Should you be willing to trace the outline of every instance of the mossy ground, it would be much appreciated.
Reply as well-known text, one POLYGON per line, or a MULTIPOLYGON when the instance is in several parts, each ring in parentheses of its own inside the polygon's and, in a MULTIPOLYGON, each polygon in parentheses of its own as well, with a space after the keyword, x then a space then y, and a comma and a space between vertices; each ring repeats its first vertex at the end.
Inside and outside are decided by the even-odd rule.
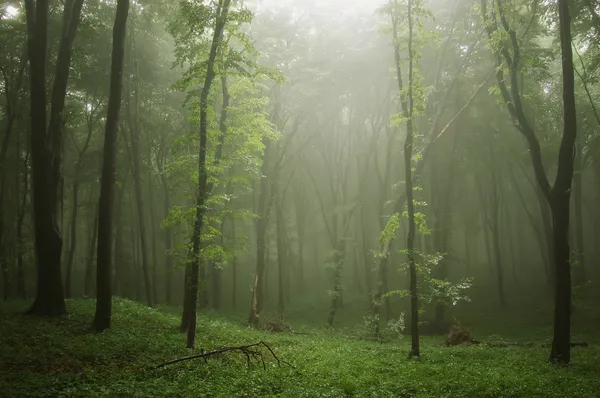
MULTIPOLYGON (((532 348, 515 347, 491 348, 484 345, 444 348, 442 336, 422 338, 422 358, 408 360, 410 339, 406 338, 382 343, 351 338, 343 333, 317 329, 302 335, 262 332, 213 315, 200 315, 198 333, 199 345, 208 350, 218 346, 250 343, 262 340, 268 343, 280 358, 292 363, 295 367, 277 367, 275 361, 268 360, 266 372, 260 365, 247 368, 244 357, 227 356, 234 361, 220 359, 194 360, 155 370, 153 366, 166 360, 191 354, 185 347, 185 336, 177 332, 178 318, 175 314, 148 308, 125 299, 115 299, 113 324, 110 330, 97 334, 89 330, 94 308, 94 300, 68 300, 69 315, 60 319, 42 319, 19 314, 28 307, 26 302, 0 303, 0 397, 42 396, 171 397, 255 397, 274 396, 299 397, 600 397, 600 347, 593 333, 581 335, 592 344, 587 348, 573 348, 572 366, 555 367, 546 363, 549 351, 538 344, 532 348)), ((547 340, 545 331, 535 336, 539 342, 547 340)), ((486 332, 487 323, 482 323, 481 334, 486 332)), ((486 338, 475 330, 478 339, 486 338)))

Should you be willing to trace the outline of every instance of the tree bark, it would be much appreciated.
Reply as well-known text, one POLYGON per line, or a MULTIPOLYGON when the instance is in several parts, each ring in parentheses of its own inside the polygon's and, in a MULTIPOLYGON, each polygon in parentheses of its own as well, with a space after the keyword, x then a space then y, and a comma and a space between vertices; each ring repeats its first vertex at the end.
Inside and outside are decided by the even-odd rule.
POLYGON ((75 174, 72 189, 72 209, 70 231, 70 241, 67 262, 65 284, 65 293, 67 298, 71 298, 71 288, 72 270, 77 241, 77 227, 79 204, 79 173, 83 165, 84 157, 89 146, 93 130, 93 110, 89 116, 88 115, 87 126, 88 130, 86 139, 82 149, 78 151, 78 158, 75 167, 75 174))
POLYGON ((25 1, 30 69, 30 86, 31 142, 33 203, 37 283, 35 300, 28 313, 38 315, 55 316, 64 314, 66 310, 61 274, 62 239, 59 220, 62 173, 62 120, 73 44, 79 23, 83 0, 70 0, 66 2, 63 14, 63 35, 60 41, 52 92, 51 97, 49 124, 46 112, 46 73, 49 0, 25 1))
POLYGON ((267 175, 269 168, 269 151, 271 144, 266 137, 263 141, 265 147, 263 157, 263 163, 261 167, 261 171, 260 188, 258 202, 258 218, 256 222, 256 270, 253 285, 249 322, 253 327, 258 327, 260 323, 260 314, 262 310, 264 298, 264 280, 263 280, 266 264, 266 233, 270 209, 270 204, 269 181, 267 175))
POLYGON ((133 36, 131 39, 133 69, 132 75, 134 90, 129 89, 128 94, 130 98, 126 103, 126 111, 127 123, 131 137, 131 149, 130 154, 132 158, 135 197, 138 216, 140 244, 141 244, 141 256, 143 279, 146 292, 146 299, 148 307, 153 307, 155 303, 152 284, 148 245, 148 239, 146 227, 146 213, 143 198, 142 177, 142 173, 140 138, 141 134, 139 126, 139 96, 138 76, 137 72, 138 64, 135 46, 135 39, 133 36), (132 112, 132 100, 133 102, 133 115, 132 112))
POLYGON ((276 239, 277 253, 278 275, 277 274, 278 282, 278 316, 283 320, 284 312, 284 276, 286 272, 285 267, 286 258, 285 257, 285 245, 284 241, 285 223, 283 212, 283 196, 279 191, 278 181, 272 187, 277 191, 274 194, 276 198, 276 239))
POLYGON ((554 337, 549 361, 554 363, 569 364, 570 358, 571 272, 569 238, 570 197, 572 181, 574 172, 574 153, 577 131, 573 61, 571 31, 571 24, 568 0, 558 0, 558 6, 562 60, 564 129, 558 159, 558 169, 552 193, 552 206, 554 251, 556 264, 555 269, 556 275, 555 284, 554 337))
MULTIPOLYGON (((233 252, 231 262, 232 275, 231 286, 231 293, 232 307, 235 311, 236 307, 237 295, 237 270, 236 239, 235 218, 231 216, 230 220, 231 226, 231 237, 230 235, 232 251, 233 252)), ((233 190, 231 181, 227 186, 227 194, 232 196, 233 190)))
POLYGON ((500 23, 510 39, 509 44, 501 48, 496 55, 497 68, 496 73, 498 86, 511 116, 518 124, 519 130, 527 140, 532 164, 538 185, 551 208, 552 222, 553 267, 555 292, 554 335, 549 362, 567 365, 570 361, 570 322, 571 300, 571 282, 569 236, 568 232, 570 212, 569 205, 574 166, 574 153, 576 137, 576 114, 574 88, 574 75, 569 8, 569 0, 558 0, 559 25, 562 56, 564 128, 558 158, 558 166, 554 185, 551 186, 543 166, 540 143, 525 114, 518 83, 518 74, 520 70, 520 49, 516 33, 509 25, 504 12, 502 0, 497 0, 497 12, 487 13, 487 0, 481 0, 481 10, 489 37, 491 41, 498 28, 496 13, 500 19, 500 23), (509 91, 504 79, 503 62, 508 65, 511 85, 509 91))
POLYGON ((112 312, 112 289, 113 229, 114 185, 116 174, 117 144, 117 133, 123 86, 123 72, 125 45, 126 27, 129 8, 129 0, 118 0, 113 31, 113 46, 112 51, 110 88, 105 133, 102 174, 101 181, 99 205, 98 239, 97 252, 97 295, 95 315, 92 327, 97 331, 101 331, 110 327, 112 312))
POLYGON ((154 185, 152 179, 152 174, 148 172, 148 187, 149 207, 149 211, 151 227, 150 229, 151 233, 150 240, 151 238, 152 262, 152 273, 151 284, 153 288, 152 291, 152 295, 154 300, 154 304, 161 302, 158 298, 158 263, 157 238, 156 222, 158 221, 156 207, 155 209, 154 194, 154 185))
POLYGON ((24 265, 23 230, 23 223, 26 212, 27 202, 29 187, 28 181, 29 179, 28 167, 30 152, 29 146, 28 145, 27 153, 23 165, 24 165, 23 170, 20 174, 22 180, 23 188, 22 192, 23 196, 20 202, 20 204, 17 210, 18 217, 17 222, 17 237, 16 235, 17 243, 17 297, 21 299, 26 299, 26 290, 24 265))
MULTIPOLYGON (((410 293, 411 333, 411 346, 410 357, 418 357, 420 354, 420 347, 418 325, 418 299, 416 266, 414 250, 416 230, 415 213, 413 197, 412 162, 413 140, 413 68, 414 64, 413 55, 413 28, 412 1, 408 0, 407 14, 408 20, 408 55, 409 59, 408 86, 408 92, 401 100, 401 106, 406 122, 406 137, 404 147, 405 192, 408 216, 407 253, 409 268, 410 287, 409 288, 410 293)), ((394 45, 395 61, 399 90, 402 94, 403 89, 400 65, 400 51, 398 43, 394 45)), ((397 26, 397 15, 392 20, 393 26, 393 33, 395 43, 398 39, 397 26)), ((396 0, 394 4, 397 12, 398 5, 396 0)))
MULTIPOLYGON (((575 228, 575 233, 576 253, 575 258, 577 262, 574 272, 574 280, 577 285, 583 285, 586 281, 586 267, 585 244, 584 228, 583 207, 583 198, 584 190, 582 176, 583 167, 582 162, 582 146, 580 143, 576 143, 576 151, 574 168, 573 185, 575 228)), ((578 135, 578 142, 581 138, 578 135)))
POLYGON ((215 27, 208 59, 207 64, 207 69, 201 93, 200 104, 200 144, 198 170, 198 185, 196 199, 196 218, 194 224, 192 238, 192 251, 190 261, 190 269, 189 323, 187 333, 187 347, 192 348, 195 346, 196 328, 198 284, 201 232, 204 221, 205 210, 205 203, 208 195, 207 186, 208 177, 206 167, 207 138, 208 122, 207 118, 208 102, 208 98, 211 86, 215 76, 215 62, 218 50, 223 38, 223 32, 227 19, 231 0, 224 0, 217 6, 215 27))
MULTIPOLYGON (((173 270, 171 251, 173 245, 172 240, 172 233, 169 227, 163 229, 163 237, 165 248, 165 301, 168 305, 172 303, 171 286, 172 272, 173 270)), ((170 196, 168 183, 165 175, 161 171, 161 183, 163 191, 163 208, 164 218, 168 217, 170 210, 170 196)))
POLYGON ((99 221, 99 207, 95 206, 95 210, 93 214, 93 220, 90 222, 94 224, 91 229, 91 234, 88 247, 89 252, 86 264, 85 278, 84 283, 84 294, 87 298, 92 295, 93 278, 94 256, 94 252, 96 251, 97 243, 97 237, 99 221))

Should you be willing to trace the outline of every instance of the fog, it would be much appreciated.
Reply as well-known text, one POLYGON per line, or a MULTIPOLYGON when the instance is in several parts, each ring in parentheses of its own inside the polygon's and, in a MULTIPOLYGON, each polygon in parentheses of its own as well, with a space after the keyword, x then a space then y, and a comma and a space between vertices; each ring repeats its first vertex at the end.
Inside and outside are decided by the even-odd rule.
POLYGON ((206 315, 265 330, 336 331, 369 340, 412 336, 410 354, 419 356, 418 336, 445 335, 453 325, 463 324, 487 335, 502 334, 513 325, 535 340, 552 339, 551 361, 564 362, 566 345, 598 327, 598 305, 600 198, 598 47, 598 6, 584 1, 569 2, 571 22, 560 26, 557 6, 548 2, 439 0, 424 1, 312 0, 197 1, 169 2, 139 0, 130 3, 121 72, 117 72, 115 7, 125 1, 85 1, 65 70, 69 80, 60 106, 60 47, 68 43, 62 2, 51 2, 48 23, 47 55, 41 63, 28 43, 26 15, 22 2, 2 2, 0 67, 3 75, 0 115, 0 227, 1 295, 6 300, 34 300, 33 313, 61 315, 80 299, 125 298, 181 316, 181 331, 188 331, 187 347, 205 343, 196 328, 206 315), (560 27, 569 26, 573 46, 561 42, 560 27), (39 132, 34 115, 47 115, 39 132), (108 146, 111 124, 114 128, 114 147, 108 146), (43 103, 36 105, 35 94, 44 91, 43 103))

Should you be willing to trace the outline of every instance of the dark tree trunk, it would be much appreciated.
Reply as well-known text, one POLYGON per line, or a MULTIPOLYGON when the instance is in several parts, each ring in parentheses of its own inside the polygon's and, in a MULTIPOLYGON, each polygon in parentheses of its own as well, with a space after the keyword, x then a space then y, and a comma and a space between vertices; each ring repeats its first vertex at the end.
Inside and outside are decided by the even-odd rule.
POLYGON ((334 325, 335 319, 337 312, 342 306, 342 274, 345 251, 345 242, 340 238, 335 249, 334 261, 333 292, 332 302, 328 318, 328 325, 332 328, 334 325))
MULTIPOLYGON (((419 314, 418 309, 417 275, 414 249, 416 230, 415 213, 413 197, 412 155, 413 149, 413 50, 413 39, 412 0, 408 0, 407 12, 408 34, 408 55, 409 59, 408 84, 408 93, 401 100, 401 105, 404 116, 406 120, 406 126, 407 132, 404 147, 405 192, 408 216, 407 252, 410 283, 409 282, 410 302, 411 347, 409 357, 418 357, 420 354, 420 347, 418 325, 419 314)), ((399 90, 402 94, 403 89, 400 65, 400 52, 399 45, 395 44, 394 49, 395 63, 399 90)), ((393 34, 396 41, 398 40, 397 26, 398 20, 397 14, 393 19, 393 34)), ((394 6, 398 6, 396 1, 394 6)))
MULTIPOLYGON (((134 46, 132 43, 133 73, 133 78, 134 88, 133 92, 129 90, 129 97, 126 108, 127 123, 131 137, 131 149, 130 153, 132 160, 135 198, 138 216, 139 229, 138 227, 141 249, 141 261, 144 284, 146 292, 146 302, 149 307, 153 307, 155 302, 151 280, 151 275, 150 262, 148 256, 148 240, 146 226, 146 216, 145 207, 143 199, 142 177, 141 150, 140 139, 141 134, 138 121, 139 115, 139 101, 138 97, 139 93, 137 70, 138 65, 134 46), (132 112, 132 100, 133 102, 133 115, 132 112)), ((131 38, 133 43, 135 38, 131 38)))
POLYGON ((207 182, 208 178, 206 166, 207 138, 208 122, 207 118, 208 102, 208 98, 211 86, 215 76, 215 62, 218 50, 221 44, 223 37, 223 32, 227 19, 231 0, 225 0, 217 6, 217 14, 209 56, 207 62, 207 69, 201 93, 200 104, 200 142, 198 172, 198 184, 196 198, 196 218, 194 224, 192 238, 192 254, 190 260, 190 269, 189 323, 187 333, 187 347, 192 349, 195 345, 198 286, 200 252, 201 232, 204 220, 205 210, 205 204, 208 195, 207 186, 207 182))
POLYGON ((73 184, 72 190, 73 190, 72 204, 72 208, 70 232, 70 241, 68 254, 67 261, 65 281, 65 292, 66 298, 71 298, 71 281, 73 262, 76 249, 77 239, 77 226, 78 206, 79 184, 77 180, 73 184))
POLYGON ((363 263, 365 279, 365 283, 369 294, 369 300, 372 301, 371 295, 373 294, 372 277, 372 270, 374 263, 372 258, 369 252, 369 247, 368 243, 365 213, 364 206, 361 206, 360 213, 360 223, 361 227, 360 232, 361 234, 362 244, 361 248, 363 253, 363 263))
POLYGON ((161 302, 158 298, 158 259, 157 242, 156 240, 157 236, 156 223, 158 219, 154 201, 154 185, 152 179, 152 175, 148 172, 148 181, 149 211, 151 227, 150 229, 151 233, 150 240, 151 238, 152 258, 152 290, 152 295, 154 300, 154 304, 161 302))
POLYGON ((26 299, 25 271, 24 268, 23 232, 23 223, 26 210, 28 194, 28 181, 29 177, 28 173, 29 153, 29 148, 28 148, 26 157, 23 163, 24 167, 22 172, 20 175, 22 179, 23 189, 23 196, 20 202, 19 208, 17 210, 18 215, 17 224, 17 237, 16 235, 17 243, 17 298, 26 299))
POLYGON ((99 221, 99 207, 96 207, 93 217, 93 224, 88 248, 89 250, 86 265, 85 277, 84 284, 84 295, 89 298, 93 293, 93 288, 94 254, 96 252, 97 242, 97 237, 99 221))
POLYGON ((304 270, 305 265, 304 262, 304 247, 306 236, 305 232, 306 228, 305 226, 306 218, 304 211, 305 204, 302 196, 301 191, 295 194, 294 207, 296 222, 296 226, 298 241, 298 261, 297 265, 298 273, 298 278, 297 285, 300 292, 304 291, 304 277, 305 279, 304 270))
POLYGON ((568 238, 570 193, 574 167, 574 153, 576 138, 576 114, 574 90, 574 74, 568 0, 558 0, 559 22, 562 56, 564 129, 558 157, 558 166, 554 186, 550 185, 542 160, 541 146, 534 131, 525 114, 517 79, 520 69, 520 51, 517 33, 509 27, 502 3, 498 2, 493 12, 487 12, 487 1, 481 0, 481 11, 489 37, 492 41, 498 27, 497 16, 508 35, 509 40, 506 46, 501 48, 496 59, 497 66, 496 71, 498 86, 513 120, 519 124, 520 131, 527 140, 532 164, 539 188, 551 208, 552 218, 553 269, 555 291, 554 336, 549 362, 564 364, 570 363, 570 327, 571 293, 570 252, 568 238), (509 91, 504 78, 504 63, 509 68, 511 86, 509 91))
POLYGON ((188 263, 185 268, 184 277, 184 284, 183 307, 181 321, 179 329, 182 333, 187 331, 189 326, 190 318, 190 309, 191 301, 190 297, 191 287, 191 282, 190 277, 191 271, 191 267, 188 263))
POLYGON ((237 256, 235 251, 236 249, 236 239, 235 220, 233 217, 231 220, 231 238, 234 252, 233 257, 231 261, 232 275, 231 297, 232 301, 232 307, 235 311, 237 302, 237 256))
POLYGON ((29 313, 39 315, 58 316, 66 312, 61 274, 62 237, 60 231, 59 214, 61 201, 62 161, 62 136, 63 114, 73 44, 79 23, 83 0, 67 0, 63 14, 63 34, 60 41, 51 97, 49 124, 46 112, 46 79, 48 15, 49 8, 47 0, 37 0, 34 5, 33 0, 27 0, 25 4, 28 36, 28 45, 30 65, 30 86, 31 140, 33 204, 37 277, 36 297, 29 313))
POLYGON ((586 266, 584 226, 583 209, 583 196, 582 165, 582 146, 578 142, 577 147, 577 152, 575 158, 573 182, 574 207, 575 225, 576 258, 577 262, 573 275, 576 285, 583 285, 586 281, 586 266))
POLYGON ((569 239, 570 195, 574 169, 574 152, 577 132, 573 62, 572 51, 571 24, 568 0, 558 0, 559 22, 562 57, 564 129, 558 160, 558 170, 551 197, 553 224, 553 238, 555 259, 556 263, 555 270, 555 290, 554 335, 550 357, 550 362, 566 364, 570 363, 570 332, 571 298, 571 273, 569 239))
POLYGON ((285 245, 284 241, 285 223, 283 212, 283 196, 279 193, 278 181, 272 186, 276 191, 275 195, 277 203, 276 206, 276 234, 277 256, 278 272, 277 276, 278 280, 278 316, 283 319, 284 313, 284 293, 285 289, 284 284, 284 277, 286 272, 285 267, 286 258, 285 257, 285 245))
POLYGON ((103 161, 100 192, 99 207, 97 262, 97 294, 96 309, 92 327, 97 331, 101 331, 110 327, 112 311, 112 295, 111 286, 113 250, 113 214, 117 151, 117 133, 119 116, 121 105, 126 26, 129 8, 129 0, 118 0, 113 31, 113 44, 112 53, 110 89, 105 130, 103 161))
POLYGON ((221 270, 214 260, 211 264, 211 282, 212 288, 211 292, 212 300, 212 308, 217 311, 220 309, 221 305, 221 270))
MULTIPOLYGON (((163 236, 165 248, 165 300, 167 304, 172 304, 171 289, 172 263, 172 257, 170 252, 172 248, 172 233, 170 228, 163 228, 163 236)), ((170 209, 170 196, 168 183, 165 175, 161 173, 161 183, 163 191, 163 206, 164 218, 168 217, 170 209)))
POLYGON ((249 318, 249 323, 255 327, 258 327, 260 323, 260 315, 264 302, 264 276, 266 264, 266 233, 270 209, 269 190, 269 182, 267 176, 269 168, 269 150, 271 145, 268 139, 264 139, 265 146, 261 171, 260 188, 258 202, 258 218, 256 222, 256 270, 254 278, 252 293, 251 306, 249 318))
MULTIPOLYGON (((116 223, 115 230, 113 261, 114 274, 113 283, 113 294, 125 297, 133 297, 128 290, 122 288, 123 284, 127 275, 125 268, 126 261, 125 260, 126 256, 124 248, 123 227, 123 203, 128 181, 128 173, 123 179, 121 186, 116 187, 117 193, 117 202, 115 203, 114 218, 116 223)), ((124 285, 129 286, 126 282, 124 285)))
POLYGON ((77 242, 77 227, 79 204, 79 173, 83 165, 84 157, 88 149, 93 131, 94 112, 93 109, 87 117, 87 137, 81 150, 78 150, 78 157, 75 168, 76 167, 73 186, 72 208, 70 232, 70 241, 67 262, 65 284, 65 290, 67 299, 71 297, 71 289, 72 271, 77 242))

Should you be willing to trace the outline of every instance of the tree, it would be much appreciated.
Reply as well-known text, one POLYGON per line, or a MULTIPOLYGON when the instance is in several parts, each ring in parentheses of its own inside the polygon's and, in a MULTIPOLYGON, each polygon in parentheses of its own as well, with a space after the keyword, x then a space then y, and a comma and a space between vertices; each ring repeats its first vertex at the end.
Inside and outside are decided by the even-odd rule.
POLYGON ((212 83, 215 77, 215 62, 219 48, 223 39, 223 32, 227 19, 231 0, 220 0, 215 13, 215 25, 207 65, 206 73, 200 96, 200 141, 198 171, 198 184, 196 198, 196 217, 193 228, 192 239, 192 251, 190 255, 190 264, 189 283, 190 287, 189 298, 190 304, 188 309, 189 313, 189 323, 187 333, 187 348, 193 348, 195 344, 199 265, 200 259, 200 241, 205 212, 205 203, 207 199, 207 187, 208 177, 206 163, 208 119, 207 121, 208 99, 212 83))
MULTIPOLYGON (((413 7, 412 0, 408 0, 407 12, 408 24, 408 92, 403 94, 404 90, 401 72, 399 47, 397 30, 398 20, 392 20, 394 32, 394 58, 396 67, 398 84, 401 95, 401 105, 403 116, 406 121, 406 135, 404 147, 405 189, 408 217, 408 229, 406 249, 408 261, 410 280, 411 344, 411 351, 409 355, 418 357, 420 353, 418 323, 419 315, 416 264, 415 259, 415 239, 416 231, 415 212, 413 194, 412 160, 414 143, 413 120, 415 115, 414 104, 414 70, 415 56, 413 46, 413 7)), ((396 13, 398 4, 395 0, 396 13)))
POLYGON ((49 120, 46 111, 46 75, 49 1, 45 0, 25 0, 27 24, 30 71, 31 143, 33 204, 37 277, 36 299, 28 312, 32 314, 53 316, 60 315, 66 312, 61 274, 62 237, 59 216, 61 203, 63 115, 73 45, 79 24, 83 0, 69 0, 65 2, 62 21, 63 27, 59 47, 50 102, 49 120))
POLYGON ((570 332, 571 284, 569 234, 569 221, 570 213, 569 206, 574 166, 574 152, 576 137, 576 113, 574 95, 574 77, 569 10, 568 1, 562 0, 558 1, 560 37, 562 56, 564 116, 564 127, 558 155, 557 171, 554 183, 551 186, 543 164, 540 142, 533 127, 525 112, 519 81, 519 73, 521 69, 522 55, 516 31, 509 24, 503 0, 496 0, 493 9, 488 10, 487 0, 481 0, 481 9, 488 37, 493 45, 497 69, 496 74, 498 88, 509 112, 517 127, 527 141, 535 177, 540 190, 551 210, 552 222, 551 231, 553 252, 551 271, 554 275, 555 292, 554 337, 550 358, 550 362, 565 364, 570 363, 570 332), (504 69, 508 69, 510 86, 505 82, 504 69), (506 36, 506 40, 498 39, 506 36))
POLYGON ((97 254, 97 293, 96 310, 93 325, 94 330, 101 331, 110 327, 112 308, 112 289, 113 231, 114 188, 115 182, 117 146, 117 134, 123 87, 123 71, 125 47, 126 26, 129 10, 129 0, 118 0, 113 31, 113 44, 111 68, 110 89, 105 130, 103 162, 100 193, 97 254))
POLYGON ((552 191, 552 199, 551 203, 553 220, 553 231, 556 267, 556 281, 554 323, 554 336, 550 358, 550 362, 566 364, 570 362, 570 323, 571 301, 571 286, 569 234, 569 221, 570 213, 569 206, 574 167, 574 154, 577 132, 577 117, 575 101, 574 74, 571 32, 571 22, 568 0, 558 0, 558 6, 562 60, 564 130, 559 152, 557 176, 552 191))

